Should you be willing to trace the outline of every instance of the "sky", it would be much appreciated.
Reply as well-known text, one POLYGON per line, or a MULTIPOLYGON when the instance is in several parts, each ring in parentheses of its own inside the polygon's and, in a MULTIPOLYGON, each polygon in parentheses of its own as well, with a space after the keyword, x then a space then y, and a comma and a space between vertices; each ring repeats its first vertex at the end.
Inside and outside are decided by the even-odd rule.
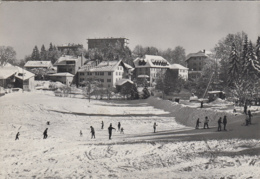
POLYGON ((22 59, 26 55, 30 55, 35 45, 40 49, 43 44, 48 48, 51 41, 55 46, 70 43, 82 44, 87 50, 87 39, 91 38, 124 37, 129 39, 129 47, 133 50, 136 45, 149 46, 153 46, 165 51, 168 47, 173 49, 177 46, 181 46, 185 49, 186 54, 196 52, 203 49, 210 50, 222 39, 230 33, 235 33, 243 31, 247 33, 250 40, 255 43, 260 33, 260 2, 251 2, 231 1, 227 2, 213 1, 176 1, 174 2, 2 2, 0 5, 0 46, 11 46, 15 49, 18 59, 22 59))

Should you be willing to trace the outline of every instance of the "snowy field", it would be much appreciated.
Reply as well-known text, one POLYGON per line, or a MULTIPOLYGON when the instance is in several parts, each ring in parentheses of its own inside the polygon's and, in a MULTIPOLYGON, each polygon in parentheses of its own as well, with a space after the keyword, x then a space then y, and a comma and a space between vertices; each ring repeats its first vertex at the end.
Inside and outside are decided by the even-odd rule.
MULTIPOLYGON (((144 100, 130 101, 123 100, 113 101, 103 101, 79 99, 55 97, 52 93, 30 92, 8 94, 0 98, 0 129, 1 135, 0 146, 1 162, 0 178, 128 178, 201 178, 260 178, 260 161, 259 157, 260 139, 240 139, 239 136, 231 139, 209 140, 205 136, 199 140, 185 140, 187 136, 200 136, 200 131, 195 131, 193 127, 188 127, 178 123, 168 110, 155 108, 144 100), (124 135, 114 130, 112 140, 108 140, 108 133, 107 128, 110 123, 116 128, 119 121, 124 129, 124 135), (94 126, 96 133, 96 139, 91 139, 90 126, 94 126), (48 127, 48 139, 43 140, 43 131, 48 127), (153 122, 158 124, 157 128, 158 132, 153 134, 153 122), (20 139, 15 141, 15 134, 20 131, 20 139), (106 125, 101 130, 101 120, 106 125), (82 129, 83 137, 79 134, 82 129), (168 140, 161 140, 162 136, 168 140), (50 125, 45 124, 50 120, 50 125)), ((207 131, 215 135, 213 130, 207 131)))

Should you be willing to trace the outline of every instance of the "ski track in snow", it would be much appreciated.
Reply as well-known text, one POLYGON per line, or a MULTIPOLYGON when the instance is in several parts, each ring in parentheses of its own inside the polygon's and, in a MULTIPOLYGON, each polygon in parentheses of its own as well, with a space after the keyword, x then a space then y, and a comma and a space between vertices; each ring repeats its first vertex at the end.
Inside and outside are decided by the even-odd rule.
POLYGON ((0 178, 141 178, 219 178, 223 177, 230 178, 260 178, 259 170, 260 164, 259 155, 236 155, 235 152, 242 152, 247 149, 260 148, 260 140, 240 140, 240 139, 179 142, 155 142, 134 136, 138 134, 152 134, 154 121, 158 124, 158 130, 189 130, 188 128, 175 122, 174 117, 167 117, 168 112, 154 108, 143 103, 134 105, 115 103, 109 103, 101 101, 91 101, 90 104, 87 100, 68 98, 59 98, 48 95, 32 93, 15 93, 1 97, 0 102, 1 107, 0 111, 1 117, 0 123, 1 139, 0 144, 1 162, 0 178), (116 129, 113 133, 112 140, 108 140, 107 127, 111 122, 116 129), (90 128, 91 124, 95 129, 97 138, 91 141, 90 128), (120 120, 126 134, 120 134, 117 129, 117 124, 120 120), (42 132, 49 127, 47 140, 42 140, 42 132), (20 131, 20 141, 14 141, 15 134, 20 131), (100 129, 102 119, 105 124, 104 130, 100 129), (81 129, 84 136, 78 136, 81 129), (88 115, 86 114, 101 114, 99 115, 88 115), (50 120, 50 125, 45 124, 50 120))

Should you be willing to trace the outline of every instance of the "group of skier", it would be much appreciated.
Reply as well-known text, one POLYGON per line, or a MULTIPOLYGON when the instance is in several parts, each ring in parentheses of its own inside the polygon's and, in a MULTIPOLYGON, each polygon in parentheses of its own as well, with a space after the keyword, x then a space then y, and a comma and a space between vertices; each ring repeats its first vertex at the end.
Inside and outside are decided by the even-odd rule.
MULTIPOLYGON (((218 123, 218 131, 221 131, 222 129, 222 125, 220 124, 223 124, 224 128, 224 129, 226 132, 227 118, 228 117, 224 116, 223 121, 222 123, 222 117, 219 118, 218 123)), ((205 128, 209 129, 209 120, 207 116, 206 116, 204 121, 204 125, 203 129, 207 129, 205 128)), ((195 129, 199 129, 199 124, 201 123, 199 117, 196 122, 196 124, 195 129)))
MULTIPOLYGON (((112 125, 112 124, 111 122, 109 128, 108 126, 109 140, 111 140, 112 134, 112 130, 116 130, 112 125)), ((95 139, 95 130, 93 126, 90 126, 91 139, 95 139)), ((124 134, 124 130, 122 126, 121 128, 121 124, 122 123, 118 122, 118 133, 120 130, 120 133, 124 134)), ((104 123, 102 120, 101 125, 101 129, 104 129, 104 123)), ((81 130, 80 131, 80 136, 83 136, 83 134, 81 130)))

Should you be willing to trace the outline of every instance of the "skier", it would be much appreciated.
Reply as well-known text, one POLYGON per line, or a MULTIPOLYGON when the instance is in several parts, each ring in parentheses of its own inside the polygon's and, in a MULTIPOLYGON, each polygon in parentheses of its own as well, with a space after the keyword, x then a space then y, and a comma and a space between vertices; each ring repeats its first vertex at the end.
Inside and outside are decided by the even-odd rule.
POLYGON ((196 123, 196 127, 194 128, 199 129, 199 123, 202 123, 198 120, 200 119, 198 118, 196 123))
POLYGON ((118 124, 118 133, 120 131, 121 125, 119 121, 118 124))
POLYGON ((81 130, 80 131, 80 136, 82 137, 83 134, 81 130))
POLYGON ((244 112, 247 116, 247 104, 245 103, 244 108, 244 112))
POLYGON ((112 132, 113 128, 115 131, 116 129, 112 127, 112 123, 110 123, 110 126, 108 128, 109 136, 109 140, 111 140, 112 132))
POLYGON ((249 122, 250 125, 251 123, 252 115, 250 110, 248 110, 249 122))
POLYGON ((93 127, 91 126, 90 125, 91 130, 90 134, 91 132, 91 139, 94 138, 95 140, 95 131, 93 127))
POLYGON ((47 132, 48 128, 46 128, 43 134, 44 135, 43 139, 46 139, 48 137, 47 132))
POLYGON ((156 125, 157 127, 156 121, 153 126, 154 130, 154 134, 156 131, 156 125))
POLYGON ((246 115, 246 126, 250 125, 249 124, 249 115, 246 115))
POLYGON ((218 121, 218 131, 221 131, 221 126, 222 120, 221 116, 218 121))
POLYGON ((209 120, 207 116, 206 115, 204 122, 204 129, 205 129, 207 125, 208 130, 209 128, 208 124, 209 120))
POLYGON ((225 115, 223 119, 224 130, 226 131, 227 118, 225 115))
POLYGON ((16 135, 16 136, 15 140, 19 140, 19 136, 20 134, 19 131, 16 135))
POLYGON ((102 120, 101 125, 101 129, 105 128, 104 127, 104 122, 102 120))

